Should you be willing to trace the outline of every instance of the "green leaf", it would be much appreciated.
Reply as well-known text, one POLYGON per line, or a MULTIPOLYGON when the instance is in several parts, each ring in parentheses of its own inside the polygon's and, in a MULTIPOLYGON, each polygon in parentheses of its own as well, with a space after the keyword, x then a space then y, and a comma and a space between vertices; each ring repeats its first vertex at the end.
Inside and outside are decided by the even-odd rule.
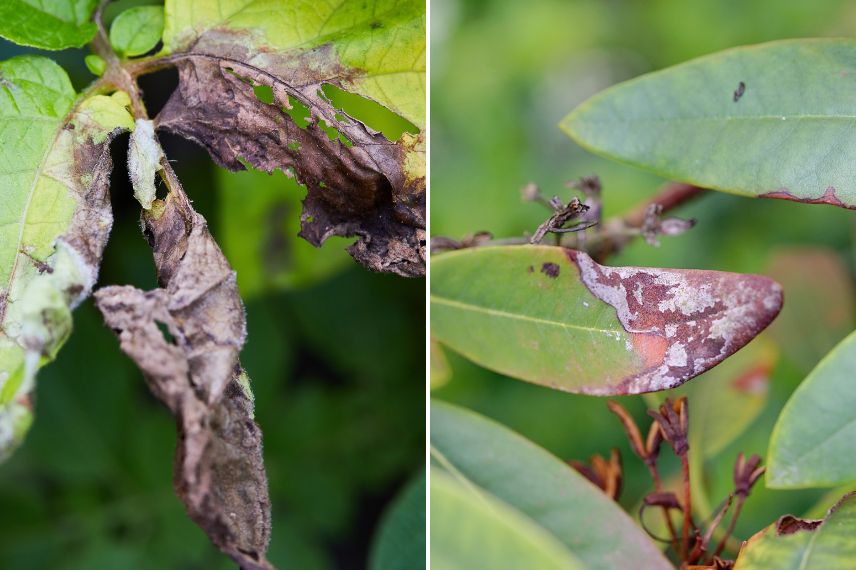
POLYGON ((733 570, 822 570, 852 567, 856 554, 856 494, 850 492, 831 508, 822 521, 804 521, 787 515, 744 543, 733 570))
POLYGON ((804 39, 783 41, 728 50, 637 78, 604 91, 581 105, 563 120, 560 126, 581 145, 594 152, 645 168, 667 177, 741 195, 780 198, 811 203, 824 203, 851 208, 856 207, 856 182, 851 167, 856 159, 856 140, 851 136, 856 102, 856 41, 849 39, 804 39))
POLYGON ((101 77, 104 73, 106 69, 106 61, 98 55, 94 54, 89 54, 84 58, 84 62, 88 70, 92 73, 98 77, 101 77))
POLYGON ((18 444, 30 422, 32 406, 30 397, 37 368, 54 357, 72 329, 70 311, 88 295, 97 278, 99 261, 113 220, 109 202, 109 177, 111 166, 108 141, 119 131, 133 129, 133 121, 125 107, 131 103, 124 92, 78 98, 62 68, 46 57, 21 56, 0 63, 0 136, 4 142, 0 160, 0 460, 18 444))
POLYGON ((707 370, 738 350, 768 325, 782 307, 781 287, 765 277, 709 271, 600 266, 584 253, 549 246, 475 247, 439 255, 432 259, 431 300, 431 333, 436 339, 479 364, 503 374, 561 390, 599 395, 639 393, 672 388, 707 370))
POLYGON ((301 218, 301 236, 317 247, 332 236, 358 237, 348 252, 369 269, 417 277, 425 273, 425 4, 417 0, 390 3, 383 0, 345 0, 331 4, 291 3, 286 10, 280 3, 269 0, 168 0, 165 5, 164 53, 178 66, 180 85, 156 120, 158 127, 203 144, 218 164, 234 171, 251 167, 269 173, 280 169, 308 189, 301 218))
MULTIPOLYGON (((431 450, 433 462, 458 478, 465 488, 473 489, 474 495, 488 501, 502 501, 558 540, 588 568, 597 569, 629 568, 666 569, 671 567, 655 545, 633 521, 611 500, 587 480, 566 464, 512 431, 475 413, 434 400, 431 405, 431 450)), ((452 537, 435 535, 435 529, 454 523, 458 513, 450 507, 444 512, 437 511, 432 485, 431 506, 432 538, 432 561, 435 546, 440 548, 452 537)), ((485 544, 474 542, 463 546, 471 556, 489 555, 485 544)), ((525 564, 519 567, 539 567, 525 564)))
POLYGON ((81 47, 93 39, 97 31, 96 25, 90 21, 98 0, 3 0, 0 4, 0 36, 19 44, 49 50, 58 50, 74 47, 81 47))
POLYGON ((424 471, 403 489, 384 515, 380 528, 372 549, 370 566, 371 570, 416 570, 425 568, 426 549, 426 479, 424 471))
POLYGON ((541 529, 519 512, 494 498, 475 494, 441 471, 434 469, 431 474, 431 567, 435 570, 468 570, 474 568, 488 568, 498 570, 514 570, 522 568, 535 568, 546 570, 576 570, 585 568, 552 536, 541 529))
POLYGON ((777 420, 771 439, 768 455, 767 486, 776 488, 826 487, 856 481, 856 464, 853 460, 856 437, 856 384, 853 380, 853 372, 856 368, 856 332, 845 339, 825 357, 801 384, 789 399, 777 420))
POLYGON ((164 27, 164 9, 160 6, 139 6, 124 11, 118 15, 111 25, 109 39, 112 46, 120 55, 132 57, 142 55, 152 50, 161 39, 164 27))
POLYGON ((345 89, 377 101, 423 129, 425 125, 425 3, 417 0, 390 2, 383 0, 347 0, 323 5, 316 3, 293 3, 287 11, 275 0, 166 0, 166 24, 164 35, 164 53, 175 53, 187 50, 192 44, 194 52, 218 51, 231 42, 256 52, 265 51, 267 61, 259 64, 270 71, 287 64, 286 60, 296 54, 305 54, 322 45, 329 45, 335 53, 332 61, 320 63, 326 66, 341 66, 340 74, 330 76, 331 80, 339 79, 345 89))

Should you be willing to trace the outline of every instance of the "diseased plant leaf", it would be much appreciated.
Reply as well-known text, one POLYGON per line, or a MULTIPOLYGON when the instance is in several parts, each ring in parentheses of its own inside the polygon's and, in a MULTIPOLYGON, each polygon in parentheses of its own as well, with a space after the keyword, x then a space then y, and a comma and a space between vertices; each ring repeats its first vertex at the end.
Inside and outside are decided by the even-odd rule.
POLYGON ((830 509, 823 520, 804 520, 788 515, 782 517, 774 524, 758 533, 743 544, 733 570, 822 570, 852 567, 856 554, 856 537, 853 532, 856 522, 856 494, 849 493, 830 509))
POLYGON ((423 471, 401 491, 383 517, 372 548, 369 566, 370 570, 420 570, 425 568, 426 560, 426 477, 423 471))
POLYGON ((556 538, 534 524, 524 515, 494 497, 479 495, 453 479, 441 470, 431 469, 431 567, 435 570, 460 570, 472 568, 489 568, 497 570, 512 570, 522 568, 536 568, 546 570, 581 570, 585 568, 556 538))
MULTIPOLYGON (((431 403, 431 451, 433 464, 444 468, 476 496, 489 501, 498 500, 525 516, 541 530, 559 541, 585 568, 598 569, 628 568, 667 569, 673 568, 655 545, 619 506, 572 468, 526 439, 504 427, 475 413, 436 400, 431 403)), ((432 563, 435 545, 442 549, 446 534, 439 536, 433 530, 454 524, 455 512, 440 516, 435 509, 435 499, 432 486, 431 504, 432 538, 432 563)), ((468 546, 474 556, 485 554, 486 546, 473 540, 468 546)))
POLYGON ((96 302, 107 323, 118 334, 122 350, 142 369, 151 390, 176 417, 180 433, 175 466, 175 486, 190 517, 204 529, 213 542, 241 566, 250 570, 271 568, 264 557, 270 536, 270 504, 261 450, 261 432, 253 420, 253 401, 248 379, 237 358, 245 339, 245 318, 233 271, 207 229, 206 221, 193 210, 182 190, 174 186, 164 202, 159 200, 144 215, 145 231, 153 250, 160 288, 147 292, 128 286, 111 286, 96 291, 96 302), (165 325, 170 335, 164 336, 157 324, 165 325))
POLYGON ((602 92, 580 106, 562 121, 562 128, 580 144, 594 152, 657 172, 666 177, 737 194, 830 204, 850 208, 856 207, 856 180, 851 169, 856 157, 856 144, 851 131, 856 94, 856 41, 849 39, 802 39, 776 42, 728 50, 634 79, 602 92))
POLYGON ((74 47, 81 47, 93 39, 97 30, 96 25, 90 21, 98 0, 3 0, 0 4, 0 36, 19 44, 49 50, 58 50, 74 47))
POLYGON ((853 380, 853 372, 856 368, 856 332, 846 338, 825 357, 792 394, 778 418, 770 441, 769 452, 769 464, 766 476, 767 486, 775 488, 828 487, 856 481, 856 463, 853 459, 856 439, 856 384, 853 380))
POLYGON ((766 277, 709 271, 600 266, 584 253, 551 246, 477 247, 438 255, 432 259, 431 300, 431 332, 436 339, 479 364, 504 374, 565 391, 601 395, 640 393, 672 388, 712 367, 745 345, 774 319, 782 305, 781 287, 766 277))
POLYGON ((238 171, 247 165, 270 173, 277 168, 295 177, 309 189, 303 211, 301 236, 317 247, 332 235, 359 237, 349 251, 362 264, 374 270, 409 276, 423 275, 425 259, 424 72, 425 4, 414 0, 390 4, 379 1, 346 0, 331 6, 304 3, 285 10, 277 1, 239 0, 223 5, 206 0, 175 0, 167 2, 164 49, 178 65, 180 85, 156 120, 156 126, 190 139, 204 146, 219 165, 238 171), (337 110, 321 89, 325 83, 376 101, 423 129, 419 135, 404 134, 397 142, 388 141, 382 134, 337 110))
POLYGON ((779 356, 778 350, 765 332, 720 365, 700 376, 697 381, 684 384, 670 393, 663 394, 675 400, 685 395, 691 403, 700 403, 692 408, 689 436, 691 448, 698 451, 689 455, 691 462, 712 459, 750 427, 763 410, 767 402, 771 375, 779 356))
POLYGON ((0 136, 4 144, 0 157, 0 460, 9 454, 22 438, 31 421, 32 397, 36 369, 53 358, 72 329, 71 310, 88 296, 96 280, 101 257, 113 221, 109 201, 109 176, 112 165, 108 146, 116 133, 133 128, 133 122, 127 110, 128 96, 120 91, 112 96, 99 95, 77 98, 65 72, 48 58, 24 55, 0 63, 0 136))
POLYGON ((805 372, 809 371, 839 342, 856 328, 854 302, 856 291, 847 267, 837 253, 828 249, 812 247, 790 247, 776 252, 771 260, 766 273, 779 282, 787 293, 788 302, 774 324, 770 327, 770 334, 782 348, 783 354, 805 372), (806 323, 812 323, 811 332, 807 334, 806 323))
POLYGON ((109 37, 110 43, 119 55, 132 57, 145 54, 154 48, 161 39, 164 26, 164 9, 160 6, 137 6, 124 11, 118 15, 111 25, 109 37))

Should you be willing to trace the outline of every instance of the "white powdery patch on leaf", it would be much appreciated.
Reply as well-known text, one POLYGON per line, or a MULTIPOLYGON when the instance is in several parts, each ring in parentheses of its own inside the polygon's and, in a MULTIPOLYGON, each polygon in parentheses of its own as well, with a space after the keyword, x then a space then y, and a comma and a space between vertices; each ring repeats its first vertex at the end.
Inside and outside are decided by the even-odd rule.
MULTIPOLYGON (((624 380, 620 387, 628 393, 639 393, 672 388, 705 371, 740 349, 766 327, 778 313, 782 304, 782 290, 778 284, 766 277, 711 271, 622 267, 616 268, 601 266, 584 253, 572 252, 568 255, 578 267, 582 282, 595 297, 612 306, 623 328, 633 335, 653 335, 665 339, 666 343, 646 342, 645 346, 663 347, 648 350, 658 362, 635 376, 624 380)), ((632 342, 628 342, 628 349, 638 350, 632 342)), ((650 362, 652 355, 646 353, 645 361, 650 362)))
POLYGON ((145 210, 149 210, 156 196, 155 181, 156 173, 162 168, 160 162, 163 157, 162 149, 155 136, 152 120, 138 119, 135 122, 135 129, 130 135, 128 155, 128 169, 135 196, 145 210))

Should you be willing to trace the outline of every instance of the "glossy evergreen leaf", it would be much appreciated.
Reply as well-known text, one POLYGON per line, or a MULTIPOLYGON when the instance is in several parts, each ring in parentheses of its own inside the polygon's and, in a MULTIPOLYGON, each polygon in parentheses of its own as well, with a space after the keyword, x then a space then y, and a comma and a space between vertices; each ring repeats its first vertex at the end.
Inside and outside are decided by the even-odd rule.
POLYGON ((113 221, 109 202, 110 140, 116 133, 134 128, 126 107, 130 102, 124 93, 77 98, 65 72, 53 61, 39 56, 21 56, 0 63, 0 137, 4 141, 0 159, 0 460, 20 441, 31 420, 31 393, 37 368, 54 357, 72 329, 70 310, 87 297, 97 277, 100 258, 113 221))
POLYGON ((856 481, 856 463, 853 459, 856 448, 856 384, 853 380, 853 372, 856 368, 856 332, 845 339, 825 357, 800 385, 790 398, 778 418, 770 441, 767 485, 776 488, 825 487, 856 481))
POLYGON ((437 340, 483 366, 507 375, 562 390, 600 395, 639 393, 670 389, 707 370, 738 350, 768 325, 782 307, 781 287, 766 277, 709 271, 600 266, 583 253, 552 246, 477 247, 438 255, 432 259, 431 300, 431 332, 437 340))
POLYGON ((58 50, 74 47, 81 47, 90 41, 96 35, 96 25, 90 20, 98 0, 3 0, 0 4, 0 36, 21 45, 50 50, 58 50))
POLYGON ((789 516, 785 516, 744 543, 734 566, 734 570, 821 570, 851 568, 856 557, 856 536, 853 531, 856 526, 856 494, 851 493, 843 497, 827 514, 823 520, 804 520, 789 516))
POLYGON ((145 54, 156 47, 162 36, 164 25, 164 11, 162 6, 138 6, 124 11, 116 17, 110 28, 109 39, 112 46, 119 55, 132 57, 145 54))
POLYGON ((851 166, 856 160, 856 141, 851 135, 856 94, 856 41, 849 39, 799 39, 731 49, 631 80, 602 92, 581 105, 562 121, 562 128, 580 144, 594 152, 651 170, 666 177, 741 195, 770 197, 856 208, 856 177, 851 166))
POLYGON ((585 568, 563 546, 557 539, 534 524, 522 514, 493 497, 479 495, 441 471, 434 469, 431 474, 431 567, 435 570, 466 570, 474 568, 490 568, 494 570, 514 570, 522 568, 537 568, 541 570, 581 570, 585 568))
MULTIPOLYGON (((597 569, 629 568, 666 569, 671 567, 656 546, 619 506, 568 465, 519 435, 496 423, 475 413, 436 400, 431 403, 431 451, 433 463, 444 468, 476 496, 491 501, 501 501, 519 512, 563 544, 586 568, 597 569)), ((437 516, 432 485, 432 555, 436 544, 449 539, 434 534, 434 529, 453 523, 454 512, 437 516)), ((486 545, 473 541, 468 545, 463 545, 472 556, 491 556, 486 545)))

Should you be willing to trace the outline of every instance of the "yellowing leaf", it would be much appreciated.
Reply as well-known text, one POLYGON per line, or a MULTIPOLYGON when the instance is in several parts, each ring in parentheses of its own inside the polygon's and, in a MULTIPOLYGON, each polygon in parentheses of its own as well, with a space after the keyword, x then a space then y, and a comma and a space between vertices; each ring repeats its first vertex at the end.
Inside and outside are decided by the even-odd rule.
POLYGON ((0 136, 4 142, 0 157, 0 458, 5 457, 22 438, 32 407, 30 396, 37 367, 53 358, 71 330, 70 310, 88 295, 96 280, 101 255, 112 224, 109 196, 110 155, 108 145, 113 135, 134 125, 123 105, 128 97, 97 95, 79 99, 60 66, 43 57, 22 56, 0 63, 0 136))

